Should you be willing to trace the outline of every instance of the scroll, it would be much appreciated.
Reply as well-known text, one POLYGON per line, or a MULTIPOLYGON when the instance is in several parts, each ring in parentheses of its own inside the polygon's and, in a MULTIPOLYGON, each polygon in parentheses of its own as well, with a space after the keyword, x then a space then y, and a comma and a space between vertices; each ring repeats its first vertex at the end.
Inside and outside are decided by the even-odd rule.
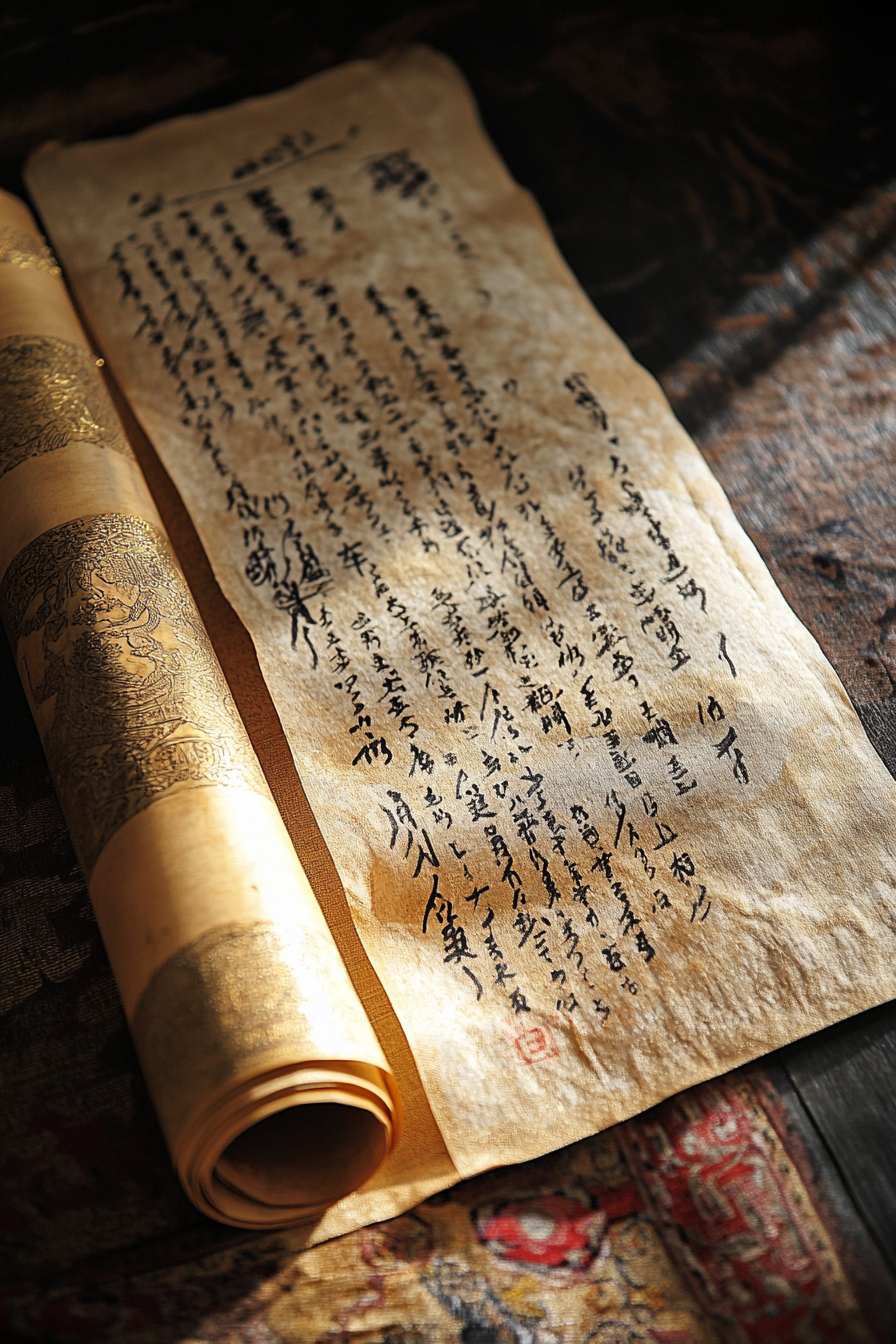
POLYGON ((148 1084, 184 1187, 200 1209, 226 1222, 253 1228, 307 1220, 371 1176, 395 1143, 399 1119, 395 1084, 280 818, 176 559, 104 385, 103 376, 66 295, 58 268, 24 206, 4 195, 0 213, 0 605, 112 964, 148 1084))
MULTIPOLYGON (((783 600, 704 462, 659 392, 576 287, 535 206, 493 153, 459 73, 435 52, 416 48, 331 71, 284 93, 103 143, 49 149, 32 160, 27 181, 101 352, 193 523, 218 586, 251 639, 286 755, 275 795, 406 1104, 403 1139, 359 1191, 337 1200, 306 1235, 312 1240, 399 1212, 439 1187, 498 1163, 522 1161, 619 1121, 677 1091, 896 994, 896 791, 820 649, 783 600)), ((229 1147, 243 1108, 332 1071, 340 1096, 345 1187, 369 1171, 389 1143, 390 1079, 288 848, 172 559, 159 559, 160 527, 108 412, 79 392, 64 433, 44 416, 66 379, 95 378, 81 335, 40 315, 3 327, 23 436, 35 446, 4 475, 7 618, 71 821, 145 1066, 179 1167, 230 1191, 249 1187, 271 1208, 298 1177, 284 1173, 308 1106, 286 1109, 288 1137, 265 1119, 229 1147), (69 341, 63 374, 49 371, 69 341)), ((18 284, 63 301, 47 271, 6 266, 18 284)), ((339 1194, 336 1178, 295 1205, 339 1194)))

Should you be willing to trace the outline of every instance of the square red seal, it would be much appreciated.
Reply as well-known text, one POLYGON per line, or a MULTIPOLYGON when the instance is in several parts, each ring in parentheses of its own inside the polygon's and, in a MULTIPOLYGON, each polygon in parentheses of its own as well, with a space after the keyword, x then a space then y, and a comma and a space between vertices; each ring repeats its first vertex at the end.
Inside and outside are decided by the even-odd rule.
POLYGON ((515 1038, 514 1043, 520 1057, 525 1064, 530 1065, 546 1059, 558 1056, 559 1052, 549 1028, 544 1025, 534 1026, 515 1038))

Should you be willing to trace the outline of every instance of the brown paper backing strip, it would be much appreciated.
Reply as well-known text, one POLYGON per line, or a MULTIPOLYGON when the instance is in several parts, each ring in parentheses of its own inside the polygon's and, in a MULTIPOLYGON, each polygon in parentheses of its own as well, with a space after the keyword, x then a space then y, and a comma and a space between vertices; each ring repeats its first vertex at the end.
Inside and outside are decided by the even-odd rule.
POLYGON ((445 1172, 439 1186, 451 1185, 458 1176, 433 1114, 407 1039, 381 983, 369 961, 351 917, 345 893, 334 862, 309 805, 272 699, 262 676, 251 637, 221 591, 182 499, 107 368, 109 390, 183 570, 280 813, 326 918, 351 979, 397 1079, 404 1112, 403 1167, 425 1170, 431 1178, 445 1172))

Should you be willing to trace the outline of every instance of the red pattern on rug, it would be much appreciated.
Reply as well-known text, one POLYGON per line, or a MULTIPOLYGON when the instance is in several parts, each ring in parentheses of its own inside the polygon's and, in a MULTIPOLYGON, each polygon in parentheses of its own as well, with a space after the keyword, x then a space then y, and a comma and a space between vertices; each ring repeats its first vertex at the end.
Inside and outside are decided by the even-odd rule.
POLYGON ((828 1233, 753 1088, 743 1076, 734 1075, 696 1088, 617 1128, 533 1162, 476 1177, 394 1219, 309 1250, 290 1247, 290 1234, 255 1238, 237 1248, 171 1266, 54 1285, 22 1284, 8 1289, 0 1320, 20 1338, 87 1344, 104 1339, 129 1344, 272 1344, 352 1344, 657 1344, 873 1344, 828 1233))
POLYGON ((794 1167, 752 1089, 736 1074, 675 1097, 646 1116, 620 1127, 620 1135, 631 1164, 644 1187, 665 1242, 701 1306, 718 1323, 737 1328, 737 1337, 750 1344, 787 1344, 803 1339, 841 1344, 850 1295, 837 1285, 844 1281, 834 1247, 794 1167))

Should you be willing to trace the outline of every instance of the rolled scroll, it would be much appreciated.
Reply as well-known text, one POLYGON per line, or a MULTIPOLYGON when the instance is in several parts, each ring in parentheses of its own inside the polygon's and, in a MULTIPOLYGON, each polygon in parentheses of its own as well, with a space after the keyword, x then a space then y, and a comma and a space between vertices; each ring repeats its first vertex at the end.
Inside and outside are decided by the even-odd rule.
POLYGON ((310 1220, 373 1175, 396 1142, 400 1108, 394 1080, 284 827, 165 532, 56 266, 25 206, 4 192, 0 196, 0 606, 90 893, 144 1072, 181 1181, 193 1202, 209 1216, 239 1227, 281 1227, 310 1220))

